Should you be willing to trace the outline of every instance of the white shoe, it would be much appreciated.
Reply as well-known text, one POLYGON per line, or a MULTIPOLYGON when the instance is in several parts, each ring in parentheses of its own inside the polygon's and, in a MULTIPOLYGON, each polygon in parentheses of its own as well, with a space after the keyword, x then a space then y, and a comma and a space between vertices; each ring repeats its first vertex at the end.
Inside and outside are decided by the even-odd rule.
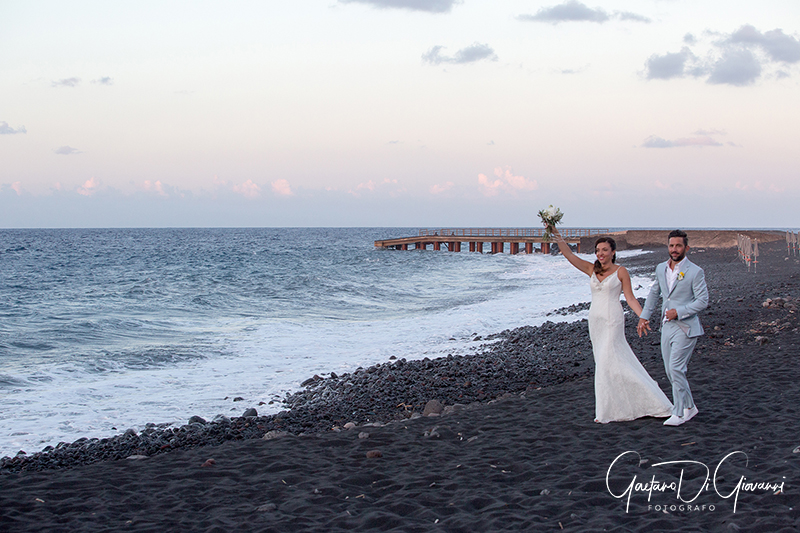
POLYGON ((684 421, 688 421, 700 412, 699 411, 698 409, 695 404, 695 406, 694 407, 685 409, 684 414, 684 418, 683 416, 684 421))
POLYGON ((686 418, 678 416, 673 414, 670 418, 665 421, 663 425, 668 426, 677 426, 681 425, 686 422, 686 418))

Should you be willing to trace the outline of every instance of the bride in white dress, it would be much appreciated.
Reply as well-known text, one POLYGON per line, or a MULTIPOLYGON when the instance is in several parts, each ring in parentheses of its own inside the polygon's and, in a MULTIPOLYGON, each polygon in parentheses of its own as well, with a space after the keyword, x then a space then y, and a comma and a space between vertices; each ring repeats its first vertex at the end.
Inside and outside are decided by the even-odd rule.
POLYGON ((672 404, 658 385, 648 374, 627 343, 624 331, 625 320, 619 296, 624 293, 627 303, 638 316, 643 310, 632 291, 630 275, 624 267, 615 265, 616 253, 616 242, 610 237, 600 237, 595 246, 597 261, 593 264, 576 256, 555 228, 551 226, 550 230, 556 237, 560 251, 572 265, 589 276, 592 298, 588 319, 595 364, 595 389, 596 411, 595 422, 604 423, 631 420, 646 416, 659 417, 670 417, 672 409, 672 404))

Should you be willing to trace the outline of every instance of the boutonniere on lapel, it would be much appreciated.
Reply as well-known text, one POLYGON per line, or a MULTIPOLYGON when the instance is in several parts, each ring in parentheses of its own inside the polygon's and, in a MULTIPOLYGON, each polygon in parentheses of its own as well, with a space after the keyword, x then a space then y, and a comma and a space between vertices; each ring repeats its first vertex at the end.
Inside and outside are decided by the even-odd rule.
POLYGON ((678 282, 679 281, 685 278, 685 273, 683 272, 679 272, 677 278, 678 282))

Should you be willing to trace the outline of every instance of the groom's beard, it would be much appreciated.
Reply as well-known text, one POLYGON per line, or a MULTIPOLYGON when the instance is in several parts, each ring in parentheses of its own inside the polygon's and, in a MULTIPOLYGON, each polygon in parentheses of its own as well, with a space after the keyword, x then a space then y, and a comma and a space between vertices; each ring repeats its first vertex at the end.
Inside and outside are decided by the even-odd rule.
POLYGON ((685 252, 682 253, 676 257, 672 254, 670 254, 670 256, 674 264, 676 264, 683 260, 685 257, 685 252))

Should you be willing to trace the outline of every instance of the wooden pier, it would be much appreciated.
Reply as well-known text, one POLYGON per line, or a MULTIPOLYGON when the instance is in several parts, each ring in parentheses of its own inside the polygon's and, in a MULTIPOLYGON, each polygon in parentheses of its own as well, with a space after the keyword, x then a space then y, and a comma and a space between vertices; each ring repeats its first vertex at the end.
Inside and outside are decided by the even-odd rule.
MULTIPOLYGON (((491 254, 504 252, 508 242, 510 254, 526 253, 530 254, 535 252, 534 244, 539 245, 539 250, 543 253, 550 253, 551 242, 544 241, 545 228, 447 228, 443 229, 420 229, 417 236, 378 240, 374 242, 375 247, 380 248, 400 250, 426 250, 430 244, 434 250, 447 250, 453 252, 461 252, 463 243, 468 243, 469 251, 483 253, 487 243, 491 254)), ((579 253, 581 238, 609 233, 609 229, 588 229, 560 228, 559 231, 566 242, 577 245, 579 253)))

